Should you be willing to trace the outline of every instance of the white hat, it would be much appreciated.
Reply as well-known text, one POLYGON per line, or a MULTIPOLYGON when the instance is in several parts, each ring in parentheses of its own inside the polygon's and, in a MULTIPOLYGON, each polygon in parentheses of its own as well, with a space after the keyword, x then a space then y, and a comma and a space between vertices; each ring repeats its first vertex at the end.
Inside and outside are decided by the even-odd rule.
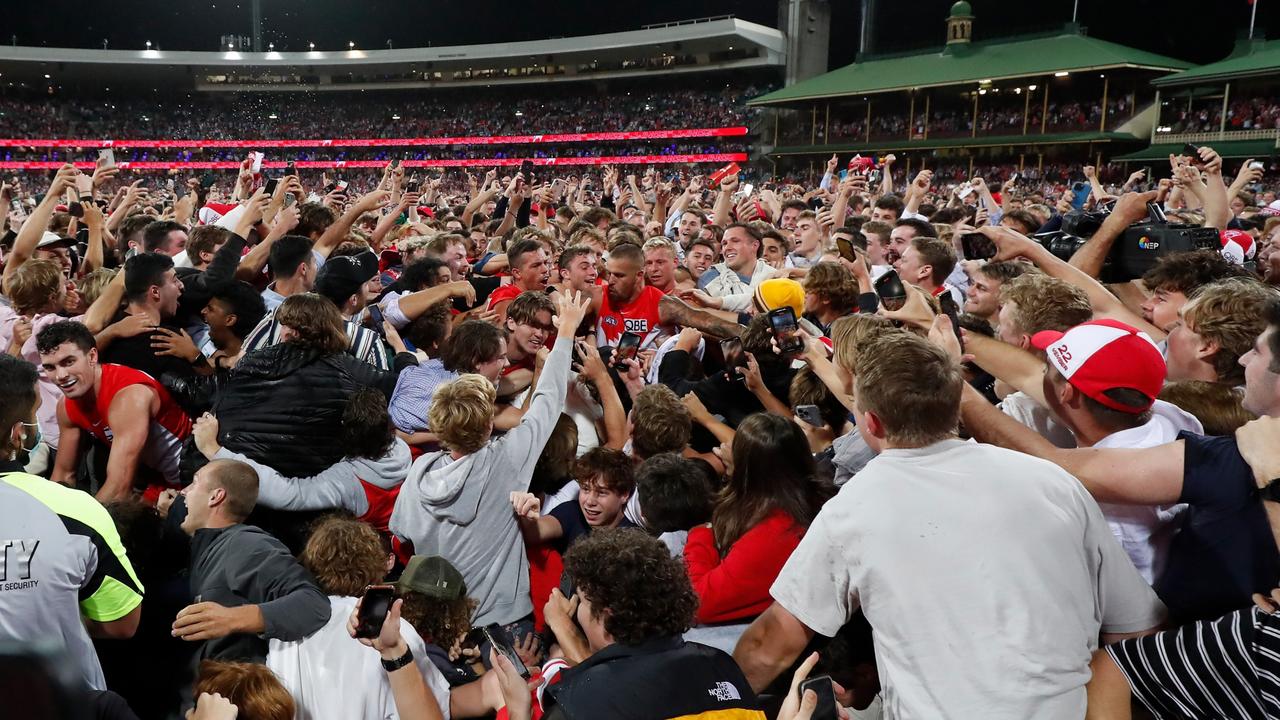
POLYGON ((69 245, 75 243, 75 239, 73 238, 60 236, 50 231, 45 231, 37 245, 37 249, 59 244, 65 244, 69 245))

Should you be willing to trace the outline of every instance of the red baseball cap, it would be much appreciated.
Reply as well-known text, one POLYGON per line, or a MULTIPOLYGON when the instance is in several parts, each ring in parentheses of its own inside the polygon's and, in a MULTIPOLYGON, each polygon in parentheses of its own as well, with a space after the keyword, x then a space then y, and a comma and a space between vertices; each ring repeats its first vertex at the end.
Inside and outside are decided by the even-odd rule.
POLYGON ((1242 265, 1247 261, 1253 259, 1256 254, 1257 247, 1253 237, 1247 232, 1236 229, 1225 229, 1220 232, 1220 238, 1222 246, 1221 252, 1222 256, 1237 265, 1242 265))
POLYGON ((1110 319, 1099 319, 1080 324, 1065 332, 1045 331, 1034 334, 1031 339, 1032 346, 1045 351, 1047 361, 1065 377, 1069 383, 1090 398, 1113 410, 1137 414, 1150 408, 1163 385, 1167 373, 1163 354, 1149 336, 1126 324, 1110 319), (1105 390, 1128 387, 1141 393, 1149 400, 1142 407, 1133 407, 1117 402, 1106 395, 1105 390))

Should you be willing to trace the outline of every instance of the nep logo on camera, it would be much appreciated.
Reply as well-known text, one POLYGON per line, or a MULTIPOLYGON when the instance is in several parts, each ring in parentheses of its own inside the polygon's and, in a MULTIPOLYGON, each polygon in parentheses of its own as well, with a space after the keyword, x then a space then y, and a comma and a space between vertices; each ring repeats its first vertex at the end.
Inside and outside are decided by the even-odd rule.
POLYGON ((1155 250, 1159 248, 1160 244, 1158 240, 1153 240, 1146 236, 1144 236, 1138 239, 1137 246, 1138 248, 1144 250, 1155 250))

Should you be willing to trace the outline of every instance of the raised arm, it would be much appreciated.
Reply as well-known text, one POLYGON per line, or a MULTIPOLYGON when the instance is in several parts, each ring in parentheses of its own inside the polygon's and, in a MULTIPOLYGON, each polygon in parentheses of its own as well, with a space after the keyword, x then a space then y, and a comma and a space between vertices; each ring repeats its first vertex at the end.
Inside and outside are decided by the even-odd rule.
POLYGON ((904 204, 903 217, 910 215, 919 215, 919 209, 931 184, 933 173, 929 170, 921 170, 908 187, 904 204))
POLYGON ((883 166, 881 184, 879 190, 882 196, 893 194, 894 190, 894 184, 892 166, 896 160, 896 156, 890 153, 885 156, 883 166))
POLYGON ((966 383, 962 397, 961 416, 966 429, 979 441, 1001 446, 1051 461, 1076 477, 1099 502, 1141 505, 1171 504, 1177 502, 1182 492, 1184 464, 1184 443, 1180 441, 1143 449, 1093 448, 1059 449, 1039 434, 1000 411, 966 383))
POLYGON ((276 215, 275 223, 266 236, 245 255, 241 259, 235 272, 235 278, 248 282, 253 283, 261 276, 269 258, 271 248, 277 240, 283 237, 295 228, 299 221, 299 212, 296 205, 283 210, 276 215))
POLYGON ((671 295, 666 295, 659 301, 659 315, 661 324, 695 328, 706 334, 722 339, 739 337, 745 328, 738 324, 721 318, 709 312, 693 308, 681 300, 671 295))
POLYGON ((732 207, 732 195, 737 189, 740 181, 737 173, 726 176, 720 183, 713 209, 713 222, 723 228, 731 223, 730 211, 732 207))
POLYGON ((1031 353, 1004 342, 975 333, 970 333, 966 336, 965 351, 974 356, 974 362, 992 375, 1014 388, 1027 394, 1042 406, 1047 406, 1043 389, 1043 380, 1046 364, 1031 353))
POLYGON ((352 227, 364 213, 373 211, 390 200, 391 191, 381 190, 376 190, 363 196, 356 202, 339 218, 324 231, 313 247, 314 251, 326 258, 348 235, 352 227))
POLYGON ((1037 243, 1009 228, 997 226, 985 226, 977 230, 994 242, 998 249, 997 260, 1008 260, 1017 257, 1026 257, 1047 274, 1077 287, 1085 291, 1096 314, 1119 320, 1149 334, 1156 340, 1164 339, 1166 332, 1150 324, 1134 313, 1097 280, 1075 266, 1056 257, 1037 243))
POLYGON ((1228 192, 1222 176, 1222 158, 1213 150, 1205 145, 1199 148, 1200 159, 1203 163, 1204 171, 1201 196, 1204 202, 1204 226, 1221 230, 1225 229, 1232 216, 1229 206, 1228 192))
POLYGON ((596 388, 599 396, 603 412, 603 422, 605 433, 604 447, 621 450, 627 441, 627 419, 626 412, 616 387, 594 343, 582 340, 575 340, 582 360, 581 374, 589 379, 596 388))
POLYGON ((33 255, 42 236, 48 229, 50 220, 63 192, 72 185, 79 172, 74 166, 67 164, 58 171, 43 198, 22 225, 6 258, 2 278, 6 296, 9 292, 8 285, 14 272, 33 255))
POLYGON ((128 498, 131 492, 142 452, 148 439, 153 404, 158 402, 158 398, 153 390, 144 385, 131 385, 117 392, 108 410, 108 420, 113 434, 107 466, 107 476, 96 497, 103 504, 128 498))

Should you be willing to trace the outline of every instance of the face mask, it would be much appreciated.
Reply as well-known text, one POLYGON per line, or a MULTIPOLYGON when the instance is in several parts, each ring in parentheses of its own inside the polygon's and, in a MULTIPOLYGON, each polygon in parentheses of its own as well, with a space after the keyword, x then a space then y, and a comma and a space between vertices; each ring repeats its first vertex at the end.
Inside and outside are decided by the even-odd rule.
POLYGON ((21 423, 24 427, 24 432, 23 449, 29 452, 35 449, 43 441, 42 430, 38 423, 21 423), (25 429, 30 427, 34 427, 34 433, 28 434, 25 429))

